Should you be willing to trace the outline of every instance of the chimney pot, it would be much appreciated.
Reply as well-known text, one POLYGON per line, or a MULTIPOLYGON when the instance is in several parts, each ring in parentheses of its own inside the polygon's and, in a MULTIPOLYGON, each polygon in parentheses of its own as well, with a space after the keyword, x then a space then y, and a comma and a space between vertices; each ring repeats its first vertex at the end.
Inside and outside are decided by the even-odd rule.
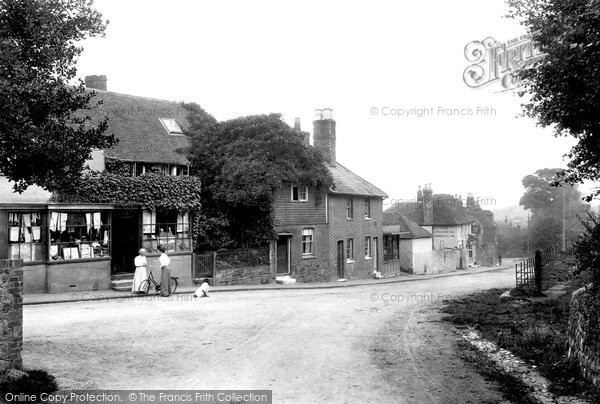
POLYGON ((297 117, 296 116, 294 123, 294 129, 298 131, 301 131, 301 118, 297 117))

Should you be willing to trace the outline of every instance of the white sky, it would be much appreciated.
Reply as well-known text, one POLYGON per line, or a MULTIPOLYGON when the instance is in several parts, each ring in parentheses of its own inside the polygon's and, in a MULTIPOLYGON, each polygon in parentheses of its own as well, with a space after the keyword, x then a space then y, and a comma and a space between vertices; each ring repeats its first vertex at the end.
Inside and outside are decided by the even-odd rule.
POLYGON ((517 204, 522 193, 521 178, 539 168, 564 166, 563 157, 573 140, 553 138, 549 129, 540 129, 528 118, 514 118, 520 111, 520 99, 511 93, 497 93, 498 86, 474 90, 463 84, 462 75, 467 65, 463 52, 467 42, 491 36, 503 42, 524 34, 524 29, 515 22, 503 18, 506 8, 503 0, 482 0, 366 1, 288 1, 96 0, 96 6, 110 22, 105 38, 88 40, 78 66, 80 75, 107 74, 109 91, 181 101, 195 101, 220 120, 251 114, 280 112, 291 125, 295 116, 301 117, 304 130, 312 130, 313 109, 331 106, 337 123, 337 160, 384 190, 394 199, 414 199, 418 184, 431 183, 435 193, 466 194, 471 191, 478 198, 494 198, 497 207, 517 204), (370 114, 371 107, 409 108, 434 107, 434 116, 403 118, 370 114), (464 108, 491 107, 497 110, 495 116, 438 116, 437 108, 464 108))

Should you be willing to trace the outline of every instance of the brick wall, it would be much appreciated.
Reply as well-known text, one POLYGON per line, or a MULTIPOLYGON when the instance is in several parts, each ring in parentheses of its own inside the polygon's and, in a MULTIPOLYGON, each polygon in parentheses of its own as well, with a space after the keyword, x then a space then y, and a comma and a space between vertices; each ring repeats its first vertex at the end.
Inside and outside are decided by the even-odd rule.
POLYGON ((354 241, 354 263, 346 263, 345 278, 371 278, 375 262, 377 256, 377 267, 382 269, 383 261, 383 202, 381 198, 371 198, 371 217, 368 221, 365 217, 364 197, 353 196, 354 217, 351 221, 347 219, 346 203, 347 195, 340 195, 328 194, 329 243, 330 264, 334 269, 337 264, 337 241, 344 241, 344 247, 346 248, 347 239, 351 237, 354 241), (364 248, 364 240, 366 236, 377 239, 377 254, 373 251, 373 259, 365 259, 364 248))
POLYGON ((598 291, 592 290, 591 284, 574 292, 570 304, 570 313, 568 335, 568 341, 569 345, 568 356, 577 362, 585 379, 596 386, 600 386, 600 300, 598 295, 598 291))
POLYGON ((0 260, 0 374, 11 368, 21 369, 22 365, 21 353, 22 349, 22 333, 23 315, 22 311, 23 279, 22 260, 0 260))
POLYGON ((329 258, 329 229, 327 225, 313 225, 307 224, 300 226, 287 226, 281 229, 281 232, 291 234, 291 277, 296 278, 298 282, 317 282, 328 281, 336 279, 335 267, 330 265, 329 258), (314 256, 302 256, 302 228, 312 228, 314 231, 314 256))
POLYGON ((237 268, 220 266, 218 263, 217 265, 214 282, 215 285, 256 285, 269 283, 272 276, 271 273, 271 269, 269 265, 256 266, 252 267, 245 267, 237 268))

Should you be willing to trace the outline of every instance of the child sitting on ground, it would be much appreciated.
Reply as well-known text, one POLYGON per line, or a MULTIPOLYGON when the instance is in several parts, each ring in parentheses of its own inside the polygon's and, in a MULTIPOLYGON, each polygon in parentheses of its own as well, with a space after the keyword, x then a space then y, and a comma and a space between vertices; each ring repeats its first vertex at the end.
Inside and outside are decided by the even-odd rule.
POLYGON ((208 297, 208 294, 210 286, 209 281, 207 278, 203 278, 202 281, 201 285, 195 292, 193 296, 194 298, 201 297, 208 297))

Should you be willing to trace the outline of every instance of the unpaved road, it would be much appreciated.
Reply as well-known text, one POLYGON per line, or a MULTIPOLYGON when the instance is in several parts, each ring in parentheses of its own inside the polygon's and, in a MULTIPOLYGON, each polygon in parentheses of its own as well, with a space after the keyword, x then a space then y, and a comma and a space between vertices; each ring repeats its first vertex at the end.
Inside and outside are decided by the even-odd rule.
POLYGON ((192 300, 187 296, 174 296, 170 299, 137 299, 28 306, 24 307, 24 362, 26 367, 45 368, 58 377, 64 387, 78 388, 147 389, 272 389, 274 402, 309 403, 404 403, 501 402, 501 397, 495 388, 462 363, 456 352, 456 337, 440 319, 438 308, 445 299, 482 289, 512 286, 514 272, 509 270, 417 281, 333 289, 236 292, 220 292, 203 299, 192 300))

